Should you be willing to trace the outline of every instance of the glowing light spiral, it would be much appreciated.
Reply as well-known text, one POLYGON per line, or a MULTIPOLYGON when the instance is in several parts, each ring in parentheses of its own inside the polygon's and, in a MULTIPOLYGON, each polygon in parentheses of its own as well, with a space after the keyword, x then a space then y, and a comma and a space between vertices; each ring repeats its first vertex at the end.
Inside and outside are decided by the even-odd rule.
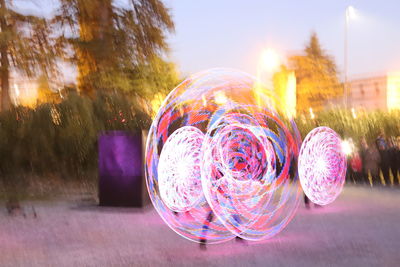
POLYGON ((341 139, 337 133, 328 127, 319 127, 312 130, 306 137, 301 147, 299 158, 299 171, 300 181, 303 189, 308 198, 313 202, 320 205, 325 205, 334 201, 342 190, 345 181, 346 167, 346 157, 342 150, 342 143, 341 139))
POLYGON ((201 153, 201 147, 203 142, 204 134, 196 128, 191 126, 185 126, 175 131, 168 139, 164 146, 160 156, 160 162, 158 166, 159 179, 160 195, 165 204, 172 210, 178 212, 183 212, 188 210, 196 204, 202 196, 200 167, 201 153))
POLYGON ((258 84, 254 78, 242 72, 226 69, 214 69, 191 76, 171 92, 161 107, 151 126, 146 146, 146 180, 151 200, 157 211, 164 220, 175 232, 193 241, 206 240, 210 243, 222 242, 237 236, 250 240, 259 240, 273 236, 284 228, 294 215, 301 196, 301 189, 296 169, 300 140, 296 125, 290 118, 281 119, 275 108, 277 102, 271 92, 256 90, 258 84))

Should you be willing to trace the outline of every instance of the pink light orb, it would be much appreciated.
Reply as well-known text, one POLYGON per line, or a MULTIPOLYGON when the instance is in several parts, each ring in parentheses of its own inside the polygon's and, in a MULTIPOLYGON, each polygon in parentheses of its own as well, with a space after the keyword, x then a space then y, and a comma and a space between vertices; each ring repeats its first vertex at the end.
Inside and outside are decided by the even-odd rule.
POLYGON ((174 132, 167 140, 161 153, 158 167, 160 196, 167 207, 176 212, 184 212, 190 210, 200 199, 203 195, 201 185, 200 163, 201 159, 201 148, 203 141, 204 135, 200 130, 195 127, 189 126, 183 126, 174 132))
POLYGON ((309 132, 302 144, 300 150, 298 167, 300 182, 304 192, 311 201, 320 205, 326 205, 333 202, 341 192, 345 181, 346 167, 346 157, 342 149, 342 141, 339 135, 334 131, 327 127, 318 127, 309 132))

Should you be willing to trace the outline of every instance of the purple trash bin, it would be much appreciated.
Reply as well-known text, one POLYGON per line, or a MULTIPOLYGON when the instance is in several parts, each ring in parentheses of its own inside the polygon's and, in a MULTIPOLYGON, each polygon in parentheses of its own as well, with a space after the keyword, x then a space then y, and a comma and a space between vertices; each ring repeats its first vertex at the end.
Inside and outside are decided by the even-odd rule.
POLYGON ((135 134, 124 131, 110 131, 99 135, 98 143, 99 159, 98 163, 99 177, 99 206, 125 206, 140 207, 145 204, 146 191, 143 176, 143 142, 142 134, 135 134))

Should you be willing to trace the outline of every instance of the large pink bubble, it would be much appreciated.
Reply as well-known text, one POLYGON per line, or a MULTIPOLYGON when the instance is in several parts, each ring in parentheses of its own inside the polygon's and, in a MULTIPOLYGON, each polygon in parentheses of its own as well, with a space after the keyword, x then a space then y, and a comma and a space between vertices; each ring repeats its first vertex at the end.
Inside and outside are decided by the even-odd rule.
POLYGON ((242 72, 228 69, 213 69, 190 76, 169 94, 157 114, 150 129, 146 146, 146 180, 151 200, 157 211, 163 219, 175 232, 192 241, 206 240, 210 243, 222 242, 237 236, 251 240, 259 240, 273 236, 284 228, 294 215, 301 196, 301 189, 296 170, 296 166, 300 143, 299 135, 294 121, 289 118, 279 116, 275 108, 277 102, 270 92, 261 93, 256 79, 242 72))
POLYGON ((301 184, 304 191, 308 198, 313 202, 320 205, 325 205, 334 201, 342 190, 345 181, 346 167, 346 157, 342 149, 342 142, 340 136, 334 131, 327 127, 319 127, 312 130, 306 137, 301 147, 299 158, 299 175, 301 184))

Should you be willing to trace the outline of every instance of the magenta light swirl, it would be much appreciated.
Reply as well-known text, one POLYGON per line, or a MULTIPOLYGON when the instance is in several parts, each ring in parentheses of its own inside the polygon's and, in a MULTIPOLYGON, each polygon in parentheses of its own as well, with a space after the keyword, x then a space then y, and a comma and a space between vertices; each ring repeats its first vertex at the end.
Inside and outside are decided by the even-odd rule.
POLYGON ((240 113, 231 113, 227 114, 209 128, 204 140, 203 149, 203 160, 201 164, 203 191, 210 206, 227 228, 236 235, 248 240, 258 241, 273 236, 285 227, 292 217, 297 207, 299 192, 299 187, 294 186, 296 182, 294 162, 296 147, 295 141, 285 126, 281 123, 277 117, 268 117, 268 112, 255 113, 250 116, 240 113), (270 128, 279 129, 276 133, 270 128))
POLYGON ((300 182, 305 193, 310 200, 315 203, 321 205, 327 205, 335 200, 342 190, 345 181, 346 167, 346 157, 342 150, 342 143, 341 139, 337 133, 328 127, 319 127, 312 130, 306 137, 302 144, 299 156, 299 162, 298 167, 300 182))
POLYGON ((149 131, 146 147, 146 164, 145 168, 146 180, 150 198, 156 210, 167 225, 178 234, 194 242, 218 243, 226 241, 236 236, 249 240, 260 240, 274 236, 288 224, 295 213, 301 196, 301 189, 297 174, 296 167, 300 141, 296 125, 293 120, 282 120, 272 104, 276 101, 273 96, 258 92, 258 102, 254 96, 254 90, 258 85, 254 78, 242 72, 228 69, 213 69, 190 76, 170 93, 162 105, 155 118, 149 131), (284 121, 291 123, 285 126, 284 121))

